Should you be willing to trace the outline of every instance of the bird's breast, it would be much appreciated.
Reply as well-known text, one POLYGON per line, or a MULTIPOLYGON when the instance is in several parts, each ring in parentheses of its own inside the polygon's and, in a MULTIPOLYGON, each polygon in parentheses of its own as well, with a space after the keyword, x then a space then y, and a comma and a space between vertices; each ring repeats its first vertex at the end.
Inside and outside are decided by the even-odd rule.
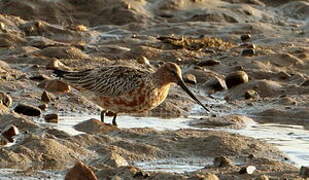
POLYGON ((156 87, 145 85, 141 86, 137 88, 132 91, 120 96, 116 97, 112 97, 100 96, 95 98, 95 102, 100 106, 106 110, 109 110, 118 113, 134 113, 147 111, 152 109, 156 107, 163 102, 166 98, 167 97, 170 86, 169 84, 158 87, 156 87))

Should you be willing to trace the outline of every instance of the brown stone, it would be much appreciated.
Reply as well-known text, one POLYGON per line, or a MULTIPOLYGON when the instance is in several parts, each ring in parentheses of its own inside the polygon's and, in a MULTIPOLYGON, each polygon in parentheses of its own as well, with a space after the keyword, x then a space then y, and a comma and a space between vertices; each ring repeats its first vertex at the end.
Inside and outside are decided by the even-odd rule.
POLYGON ((25 104, 19 104, 15 107, 14 111, 17 113, 22 114, 29 116, 40 116, 41 114, 41 110, 38 108, 37 107, 25 104))
POLYGON ((51 100, 51 99, 49 95, 46 91, 44 91, 41 96, 41 101, 45 103, 49 103, 51 100))
POLYGON ((196 77, 192 74, 185 74, 183 77, 184 82, 192 84, 196 84, 197 82, 196 77))
POLYGON ((67 173, 65 177, 65 180, 97 180, 97 178, 95 174, 89 167, 82 163, 83 162, 78 161, 73 168, 70 169, 67 173))
POLYGON ((46 80, 42 82, 38 85, 41 88, 43 88, 49 92, 56 93, 65 93, 69 92, 71 88, 70 87, 68 84, 60 80, 54 79, 56 80, 46 80))
POLYGON ((241 56, 252 56, 256 54, 254 49, 252 48, 246 48, 248 49, 243 49, 241 52, 241 56))
POLYGON ((239 172, 239 174, 253 174, 256 169, 256 167, 254 166, 249 166, 245 167, 242 167, 239 172))
POLYGON ((246 91, 244 95, 245 99, 254 99, 258 97, 258 93, 254 90, 250 90, 246 91))
POLYGON ((46 104, 42 104, 38 106, 41 110, 47 110, 45 109, 49 106, 46 104))
POLYGON ((206 85, 204 86, 209 87, 216 91, 220 91, 223 90, 228 89, 226 83, 224 79, 220 77, 215 76, 213 77, 204 84, 206 85))
POLYGON ((12 99, 8 94, 1 92, 0 93, 0 104, 2 104, 6 106, 6 107, 10 107, 12 104, 12 99))
POLYGON ((249 34, 242 34, 244 35, 240 35, 242 36, 240 37, 243 42, 249 41, 251 39, 251 35, 249 34))
POLYGON ((199 66, 213 66, 218 65, 221 63, 219 61, 215 60, 204 60, 206 61, 202 61, 197 64, 199 66))
POLYGON ((9 142, 14 142, 13 136, 17 135, 18 133, 19 135, 19 131, 17 127, 13 125, 10 125, 6 127, 2 132, 2 136, 6 138, 9 142))
POLYGON ((44 118, 46 122, 54 123, 58 123, 58 114, 49 114, 45 115, 45 116, 44 118))
POLYGON ((227 157, 221 156, 220 157, 216 157, 213 162, 214 166, 217 167, 228 167, 233 166, 233 162, 229 159, 227 157))
POLYGON ((231 73, 227 76, 226 77, 225 79, 227 87, 230 88, 238 85, 243 83, 247 83, 249 79, 247 73, 243 71, 236 71, 231 73))

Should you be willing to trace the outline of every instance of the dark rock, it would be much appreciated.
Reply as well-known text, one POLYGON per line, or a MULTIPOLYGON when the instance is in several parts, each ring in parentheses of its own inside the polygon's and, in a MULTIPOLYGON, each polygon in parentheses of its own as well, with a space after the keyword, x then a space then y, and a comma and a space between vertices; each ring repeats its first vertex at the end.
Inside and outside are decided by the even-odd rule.
POLYGON ((30 80, 37 81, 42 81, 48 79, 49 79, 49 77, 45 75, 35 75, 37 76, 33 76, 29 78, 30 80))
POLYGON ((95 174, 89 167, 82 163, 83 162, 78 161, 74 166, 74 167, 70 169, 67 173, 65 177, 65 180, 97 180, 97 178, 95 174))
POLYGON ((199 66, 211 66, 218 65, 221 63, 219 61, 215 60, 204 60, 206 61, 202 61, 197 64, 199 66))
POLYGON ((45 111, 48 106, 47 104, 46 104, 42 104, 38 106, 40 109, 44 111, 44 109, 45 111))
POLYGON ((7 107, 10 107, 12 104, 12 99, 8 94, 1 92, 0 93, 0 104, 2 104, 7 107))
POLYGON ((254 166, 249 166, 245 167, 242 167, 239 172, 239 174, 253 174, 256 169, 256 167, 254 166))
POLYGON ((301 85, 302 86, 309 86, 309 79, 308 79, 304 81, 301 85))
POLYGON ((229 159, 223 156, 219 156, 221 157, 216 157, 213 162, 214 166, 217 167, 228 167, 233 166, 233 162, 229 159))
POLYGON ((45 115, 45 116, 44 118, 46 122, 54 123, 58 123, 58 114, 49 114, 45 115))
POLYGON ((230 88, 238 85, 243 83, 247 83, 249 79, 247 73, 243 71, 237 71, 232 73, 230 73, 227 77, 226 75, 225 81, 228 88, 230 88))
POLYGON ((241 52, 241 56, 251 56, 255 55, 255 50, 251 48, 246 48, 248 49, 243 49, 241 52))
POLYGON ((309 178, 309 167, 302 166, 300 170, 300 171, 299 175, 304 178, 309 178))
POLYGON ((204 84, 206 85, 204 86, 209 87, 216 91, 219 91, 227 89, 227 86, 225 80, 219 77, 213 76, 215 77, 213 77, 204 84))
POLYGON ((196 77, 192 74, 186 74, 183 76, 184 82, 192 84, 196 84, 197 82, 196 77))
POLYGON ((19 131, 17 127, 13 125, 10 125, 8 126, 3 130, 1 134, 2 134, 2 136, 6 138, 9 142, 14 142, 13 136, 17 135, 18 133, 19 135, 19 131))
POLYGON ((240 44, 240 47, 252 49, 255 49, 256 47, 256 45, 252 43, 244 43, 240 44))
POLYGON ((242 35, 241 35, 240 39, 242 40, 240 41, 246 42, 250 40, 251 40, 251 35, 249 34, 244 34, 242 35))
POLYGON ((14 111, 17 113, 22 114, 29 116, 40 116, 41 114, 41 110, 38 108, 30 105, 24 104, 19 104, 15 107, 14 111))
POLYGON ((41 96, 41 101, 45 103, 49 103, 51 100, 51 99, 49 95, 46 91, 44 91, 41 96))
POLYGON ((5 137, 1 136, 0 137, 0 147, 3 146, 7 145, 9 142, 5 137))
POLYGON ((246 91, 244 96, 246 100, 247 99, 254 99, 258 97, 258 93, 254 90, 249 90, 247 91, 246 91))

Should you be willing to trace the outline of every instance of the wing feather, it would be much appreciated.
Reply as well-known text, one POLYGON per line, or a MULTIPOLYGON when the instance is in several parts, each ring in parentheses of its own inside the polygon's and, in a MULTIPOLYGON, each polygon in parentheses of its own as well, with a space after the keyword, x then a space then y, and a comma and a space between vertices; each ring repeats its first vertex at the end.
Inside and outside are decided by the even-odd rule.
POLYGON ((63 77, 66 81, 75 86, 89 90, 99 95, 106 96, 119 96, 129 92, 139 87, 143 82, 149 75, 151 73, 123 66, 108 66, 110 67, 105 67, 78 72, 74 72, 66 73, 63 77))

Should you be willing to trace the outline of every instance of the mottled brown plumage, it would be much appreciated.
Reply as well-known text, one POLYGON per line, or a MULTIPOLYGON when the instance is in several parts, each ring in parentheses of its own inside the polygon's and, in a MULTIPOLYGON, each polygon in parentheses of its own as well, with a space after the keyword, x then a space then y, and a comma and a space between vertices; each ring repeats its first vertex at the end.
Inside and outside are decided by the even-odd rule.
MULTIPOLYGON (((182 87, 190 96, 192 98, 206 110, 208 110, 189 90, 185 85, 182 79, 181 70, 178 65, 171 63, 167 63, 160 67, 157 71, 153 73, 132 68, 123 66, 109 66, 78 72, 73 72, 55 71, 56 74, 75 87, 81 90, 84 95, 100 106, 105 110, 111 111, 115 113, 135 113, 148 111, 156 107, 164 101, 168 94, 171 83, 176 83, 182 87)), ((116 125, 116 114, 113 120, 113 124, 116 125)), ((102 122, 104 119, 104 111, 101 116, 102 122)))

